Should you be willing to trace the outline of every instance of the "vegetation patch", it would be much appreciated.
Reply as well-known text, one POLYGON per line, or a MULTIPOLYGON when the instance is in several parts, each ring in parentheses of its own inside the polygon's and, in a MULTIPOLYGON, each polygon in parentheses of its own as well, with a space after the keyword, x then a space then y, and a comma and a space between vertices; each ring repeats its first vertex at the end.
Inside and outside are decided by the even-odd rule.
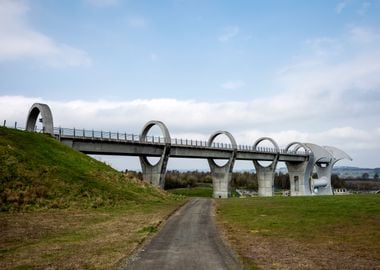
POLYGON ((171 194, 138 180, 133 174, 123 174, 102 163, 71 148, 66 146, 48 135, 26 132, 0 127, 0 264, 2 269, 106 269, 115 268, 119 262, 130 255, 146 236, 156 231, 159 224, 178 207, 185 202, 184 197, 171 194))
POLYGON ((1 269, 89 269, 106 269, 115 268, 138 247, 148 235, 157 231, 157 225, 178 207, 179 201, 172 201, 158 204, 143 204, 129 207, 75 210, 62 209, 19 213, 0 213, 0 226, 2 230, 0 237, 0 261, 1 269))
POLYGON ((380 195, 353 195, 351 196, 331 196, 250 198, 242 199, 216 200, 218 223, 226 239, 236 250, 248 268, 282 269, 376 269, 380 264, 380 195))
POLYGON ((150 202, 161 202, 174 199, 165 192, 136 179, 133 175, 120 173, 107 165, 64 145, 55 139, 47 135, 27 132, 0 127, 0 211, 29 211, 47 209, 82 209, 108 207, 116 207, 128 204, 150 202))
POLYGON ((197 187, 181 188, 168 190, 169 192, 177 195, 181 195, 191 197, 212 197, 213 191, 213 190, 212 186, 199 186, 197 187))

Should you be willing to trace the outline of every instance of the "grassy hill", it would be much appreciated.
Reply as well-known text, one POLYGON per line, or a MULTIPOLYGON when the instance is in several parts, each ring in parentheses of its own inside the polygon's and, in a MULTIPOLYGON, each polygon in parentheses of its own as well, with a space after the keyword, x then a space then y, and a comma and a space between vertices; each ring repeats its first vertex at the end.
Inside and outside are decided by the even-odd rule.
POLYGON ((32 133, 5 128, 0 128, 0 198, 2 211, 15 210, 29 210, 39 208, 62 208, 77 207, 81 208, 111 206, 129 203, 140 203, 165 200, 169 195, 157 189, 118 172, 107 165, 66 146, 53 138, 43 134, 32 133))
POLYGON ((47 135, 25 132, 12 129, 0 128, 0 269, 108 269, 119 268, 149 234, 156 232, 162 221, 184 202, 184 197, 173 195, 121 173, 102 163, 72 149, 47 135))

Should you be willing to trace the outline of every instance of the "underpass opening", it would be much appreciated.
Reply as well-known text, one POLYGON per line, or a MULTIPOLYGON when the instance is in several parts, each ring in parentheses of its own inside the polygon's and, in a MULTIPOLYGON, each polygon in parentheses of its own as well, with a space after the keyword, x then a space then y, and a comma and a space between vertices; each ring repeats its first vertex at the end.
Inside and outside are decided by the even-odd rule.
POLYGON ((258 183, 255 169, 250 160, 236 160, 232 174, 231 186, 234 192, 238 193, 238 197, 241 196, 239 193, 243 194, 256 194, 258 190, 258 183))
POLYGON ((200 159, 194 158, 190 159, 186 158, 169 158, 167 167, 167 171, 165 179, 165 189, 186 188, 200 187, 212 189, 212 180, 210 171, 208 167, 207 159, 200 159))

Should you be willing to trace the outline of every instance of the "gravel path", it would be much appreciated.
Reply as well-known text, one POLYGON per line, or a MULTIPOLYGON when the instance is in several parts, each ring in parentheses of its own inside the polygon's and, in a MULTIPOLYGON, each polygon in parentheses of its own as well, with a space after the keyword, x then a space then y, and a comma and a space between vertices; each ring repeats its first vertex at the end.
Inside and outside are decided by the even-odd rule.
POLYGON ((214 220, 212 216, 212 199, 197 198, 190 201, 170 217, 162 230, 136 255, 131 259, 127 266, 123 269, 127 270, 131 269, 135 270, 144 269, 177 269, 175 270, 184 269, 242 269, 238 262, 233 256, 231 252, 223 243, 215 226, 214 220))

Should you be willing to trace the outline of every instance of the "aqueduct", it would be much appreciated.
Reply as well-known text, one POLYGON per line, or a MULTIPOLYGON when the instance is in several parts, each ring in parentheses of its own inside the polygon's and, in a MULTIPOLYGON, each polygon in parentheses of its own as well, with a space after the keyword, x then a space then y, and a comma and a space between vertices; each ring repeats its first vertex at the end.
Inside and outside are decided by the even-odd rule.
POLYGON ((162 121, 150 121, 144 125, 140 135, 79 129, 54 128, 52 114, 48 105, 35 102, 30 109, 26 123, 26 131, 34 131, 38 116, 41 115, 42 131, 55 137, 67 145, 81 152, 88 154, 138 156, 141 164, 144 181, 163 188, 165 183, 165 177, 167 164, 170 157, 185 158, 200 158, 207 159, 213 180, 213 196, 217 198, 227 198, 230 194, 230 185, 235 160, 251 160, 256 170, 259 188, 258 192, 259 196, 273 196, 275 170, 278 162, 282 160, 286 164, 290 179, 291 196, 304 195, 333 195, 333 189, 331 185, 331 174, 334 164, 343 159, 353 160, 350 156, 340 149, 330 146, 321 146, 310 143, 293 142, 287 145, 284 149, 280 149, 278 145, 272 138, 266 137, 260 138, 251 146, 237 144, 232 134, 226 131, 218 131, 212 134, 207 142, 205 141, 171 138, 169 130, 162 121), (157 137, 147 136, 152 126, 158 126, 164 137, 157 137), (216 143, 214 141, 219 135, 224 135, 230 140, 230 144, 216 143), (258 147, 262 141, 267 141, 273 144, 273 148, 258 147), (156 164, 152 164, 147 158, 152 156, 161 158, 156 164), (218 159, 229 160, 223 165, 219 165, 214 161, 218 159), (272 162, 267 166, 261 165, 260 161, 267 161, 272 162), (317 175, 316 179, 312 178, 313 173, 317 175))

